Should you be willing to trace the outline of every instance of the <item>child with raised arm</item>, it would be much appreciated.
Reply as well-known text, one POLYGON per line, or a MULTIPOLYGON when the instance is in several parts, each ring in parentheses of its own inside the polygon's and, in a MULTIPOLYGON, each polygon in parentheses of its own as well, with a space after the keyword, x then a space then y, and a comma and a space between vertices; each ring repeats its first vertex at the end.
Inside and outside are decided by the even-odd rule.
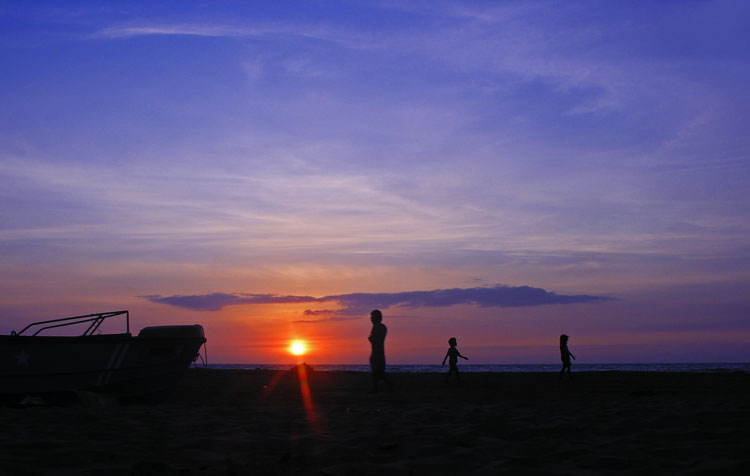
POLYGON ((454 371, 457 379, 460 384, 461 380, 457 365, 457 361, 458 357, 468 360, 468 358, 462 355, 457 349, 457 341, 455 337, 451 337, 449 340, 449 348, 442 362, 443 367, 447 358, 448 359, 450 368, 448 373, 445 378, 447 384, 449 382, 449 378, 454 371))
POLYGON ((561 379, 566 369, 567 369, 569 378, 572 379, 571 368, 571 356, 575 361, 575 357, 569 350, 567 344, 569 337, 564 334, 560 336, 560 348, 562 364, 562 368, 560 374, 561 379))

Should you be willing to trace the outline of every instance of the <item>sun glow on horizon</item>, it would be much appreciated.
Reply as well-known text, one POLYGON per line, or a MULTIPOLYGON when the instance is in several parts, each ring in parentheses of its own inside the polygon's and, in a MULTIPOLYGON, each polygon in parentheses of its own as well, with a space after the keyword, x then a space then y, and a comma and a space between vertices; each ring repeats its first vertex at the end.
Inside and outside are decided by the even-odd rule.
POLYGON ((290 344, 289 349, 290 353, 294 355, 299 356, 303 355, 306 351, 307 349, 305 344, 303 341, 295 340, 290 344))

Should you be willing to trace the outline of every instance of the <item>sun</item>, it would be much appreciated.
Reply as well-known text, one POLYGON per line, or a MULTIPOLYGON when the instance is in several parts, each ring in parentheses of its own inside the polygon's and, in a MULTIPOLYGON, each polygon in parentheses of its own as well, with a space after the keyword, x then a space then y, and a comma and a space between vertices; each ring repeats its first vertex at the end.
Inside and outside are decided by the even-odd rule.
POLYGON ((289 348, 289 351, 294 355, 300 356, 304 354, 306 351, 306 346, 304 342, 297 340, 292 342, 289 348))

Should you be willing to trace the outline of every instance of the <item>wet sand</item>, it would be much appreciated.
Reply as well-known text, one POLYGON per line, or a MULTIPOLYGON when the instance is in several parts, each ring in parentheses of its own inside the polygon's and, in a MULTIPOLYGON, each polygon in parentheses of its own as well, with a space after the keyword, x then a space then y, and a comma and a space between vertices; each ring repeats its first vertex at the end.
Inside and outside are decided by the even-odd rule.
POLYGON ((309 372, 309 401, 304 400, 296 373, 263 371, 191 369, 175 393, 160 404, 122 406, 107 398, 84 393, 64 406, 31 406, 24 408, 0 408, 0 475, 342 475, 599 474, 746 474, 750 465, 750 375, 742 373, 657 373, 611 372, 577 373, 572 383, 549 373, 508 373, 464 374, 464 386, 446 386, 440 374, 390 374, 399 387, 373 395, 367 393, 370 383, 368 374, 348 372, 309 372))

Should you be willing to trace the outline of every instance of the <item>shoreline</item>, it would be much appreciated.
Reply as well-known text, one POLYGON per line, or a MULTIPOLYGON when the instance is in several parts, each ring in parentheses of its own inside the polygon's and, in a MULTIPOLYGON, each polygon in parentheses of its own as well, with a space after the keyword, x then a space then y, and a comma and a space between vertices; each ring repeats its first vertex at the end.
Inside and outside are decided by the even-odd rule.
MULTIPOLYGON (((731 372, 738 371, 750 373, 750 362, 718 362, 716 363, 582 363, 574 363, 573 370, 579 372, 621 371, 650 372, 731 372)), ((525 372, 551 372, 560 371, 561 363, 527 364, 487 364, 461 363, 458 368, 463 372, 471 373, 482 372, 504 373, 525 372)), ((199 364, 196 368, 206 368, 218 370, 234 369, 239 370, 271 370, 275 371, 289 369, 297 365, 293 363, 283 364, 209 364, 205 367, 199 364)), ((385 372, 406 373, 441 373, 447 371, 447 367, 439 364, 389 364, 385 372)), ((370 369, 369 364, 312 364, 311 367, 317 371, 353 371, 369 373, 370 369)))
POLYGON ((191 368, 169 398, 157 405, 121 406, 105 399, 87 398, 67 407, 0 408, 4 429, 0 437, 0 475, 224 475, 265 474, 371 475, 534 474, 612 474, 661 473, 678 474, 743 473, 750 463, 750 375, 740 372, 574 372, 574 381, 560 380, 555 372, 467 373, 462 386, 444 384, 442 375, 434 373, 389 373, 398 388, 369 395, 370 378, 366 373, 347 371, 308 371, 309 396, 306 400, 297 372, 261 370, 223 370, 191 368))

